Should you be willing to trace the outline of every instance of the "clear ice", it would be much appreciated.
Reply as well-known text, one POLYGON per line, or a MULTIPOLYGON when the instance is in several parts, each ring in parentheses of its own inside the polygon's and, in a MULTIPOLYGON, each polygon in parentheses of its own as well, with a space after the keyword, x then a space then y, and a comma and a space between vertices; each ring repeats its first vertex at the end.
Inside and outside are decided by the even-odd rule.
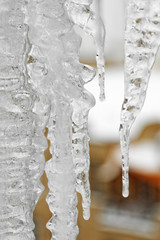
POLYGON ((29 76, 27 64, 31 47, 31 44, 28 36, 29 32, 29 28, 27 24, 26 9, 26 0, 1 0, 0 3, 0 64, 0 137, 0 239, 7 240, 35 240, 32 230, 34 229, 33 216, 33 211, 39 197, 43 189, 40 182, 40 178, 44 169, 44 151, 47 146, 47 142, 44 136, 44 131, 48 115, 46 115, 46 105, 40 108, 41 103, 39 89, 34 87, 29 81, 29 76))
MULTIPOLYGON (((98 75, 100 90, 100 99, 102 102, 105 98, 105 86, 104 88, 105 82, 105 62, 104 51, 105 33, 105 29, 101 18, 99 14, 99 11, 93 11, 90 6, 92 4, 93 0, 67 0, 66 2, 66 6, 71 20, 77 25, 82 28, 85 32, 93 37, 95 44, 97 53, 96 55, 97 67, 98 75)), ((99 5, 99 0, 98 3, 99 5)))
POLYGON ((148 83, 157 52, 159 47, 160 29, 160 0, 128 0, 127 3, 127 13, 125 35, 125 86, 124 101, 122 107, 121 116, 120 133, 120 137, 122 157, 122 171, 123 193, 123 197, 128 197, 129 193, 129 178, 128 174, 129 170, 129 136, 131 127, 137 117, 143 106, 145 100, 148 83))
MULTIPOLYGON (((94 106, 95 102, 93 97, 83 86, 94 78, 96 73, 94 69, 86 65, 80 64, 79 59, 79 51, 81 43, 81 38, 75 33, 74 28, 75 22, 71 19, 70 10, 72 10, 72 1, 63 1, 65 3, 57 3, 58 8, 63 10, 62 14, 58 16, 56 15, 51 18, 47 18, 46 24, 51 23, 53 28, 56 23, 56 29, 60 29, 52 34, 51 38, 52 46, 49 41, 44 44, 49 47, 50 56, 48 56, 48 51, 46 51, 46 55, 50 64, 54 62, 54 66, 50 67, 48 73, 51 77, 51 86, 48 90, 48 94, 51 98, 50 118, 47 126, 49 130, 48 137, 51 143, 50 151, 52 155, 52 159, 47 162, 45 170, 48 178, 48 185, 50 190, 47 199, 50 210, 53 214, 53 215, 47 225, 48 229, 52 232, 52 239, 65 240, 76 239, 78 233, 77 218, 77 196, 76 192, 80 192, 82 195, 83 214, 85 219, 89 219, 90 213, 90 200, 89 171, 89 152, 88 143, 89 139, 87 129, 87 119, 90 108, 94 106)), ((48 28, 44 24, 43 29, 48 28)), ((42 18, 45 19, 44 14, 42 14, 42 18)), ((44 5, 42 5, 42 10, 44 9, 44 5)), ((52 5, 48 5, 49 9, 52 5)), ((39 5, 41 8, 41 3, 39 5)))
POLYGON ((0 136, 0 150, 1 158, 0 162, 1 172, 0 176, 1 180, 0 187, 1 196, 0 203, 0 239, 7 240, 34 240, 33 211, 43 188, 40 182, 40 178, 45 168, 48 179, 49 194, 46 200, 53 215, 47 225, 52 234, 52 240, 71 240, 76 239, 78 233, 77 218, 77 192, 81 193, 82 197, 83 213, 85 219, 89 219, 90 211, 89 161, 88 132, 87 127, 88 113, 95 103, 94 97, 83 87, 96 76, 96 72, 91 66, 80 64, 79 59, 79 51, 81 44, 81 38, 74 32, 74 25, 77 24, 94 37, 97 49, 97 64, 101 90, 100 99, 104 99, 104 39, 105 31, 100 17, 90 10, 91 0, 61 0, 57 1, 49 0, 0 0, 0 7, 0 95, 0 136), (44 151, 48 145, 43 133, 48 126, 48 138, 51 144, 50 149, 52 157, 45 165, 44 151))

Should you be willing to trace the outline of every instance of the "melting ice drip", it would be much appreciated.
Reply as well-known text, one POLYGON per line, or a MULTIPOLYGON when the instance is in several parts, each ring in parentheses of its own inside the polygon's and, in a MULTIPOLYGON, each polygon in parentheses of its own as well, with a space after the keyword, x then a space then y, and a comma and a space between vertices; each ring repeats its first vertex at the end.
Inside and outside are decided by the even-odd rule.
POLYGON ((126 197, 129 195, 129 179, 128 175, 129 167, 129 135, 131 127, 142 108, 144 103, 149 80, 153 64, 159 47, 160 29, 160 0, 128 0, 127 15, 125 35, 125 95, 121 115, 120 136, 122 156, 122 166, 123 196, 126 197))
POLYGON ((6 1, 0 1, 0 30, 1 34, 0 41, 0 137, 0 187, 0 239, 30 240, 35 239, 33 232, 34 227, 33 220, 33 211, 42 189, 40 182, 40 176, 42 175, 44 167, 44 150, 47 143, 44 137, 45 119, 45 108, 39 109, 39 95, 37 89, 34 90, 32 84, 29 84, 28 79, 29 79, 27 67, 28 56, 31 46, 28 37, 28 27, 26 23, 25 12, 25 0, 10 0, 6 1))

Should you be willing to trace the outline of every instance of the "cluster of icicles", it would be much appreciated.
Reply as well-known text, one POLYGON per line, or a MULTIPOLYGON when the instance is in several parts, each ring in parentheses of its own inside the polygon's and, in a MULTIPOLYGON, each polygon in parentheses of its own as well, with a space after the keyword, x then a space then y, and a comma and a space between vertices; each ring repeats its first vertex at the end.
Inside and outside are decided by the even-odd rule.
MULTIPOLYGON (((76 33, 74 29, 75 24, 93 37, 97 51, 97 67, 100 89, 100 99, 104 100, 104 81, 105 77, 104 54, 104 28, 100 17, 90 9, 93 0, 0 0, 0 134, 0 152, 1 156, 0 165, 0 239, 9 240, 31 240, 35 239, 33 232, 34 227, 33 220, 33 211, 43 189, 39 179, 45 169, 47 175, 49 191, 47 202, 53 215, 47 225, 52 234, 52 240, 75 240, 78 234, 77 219, 77 192, 81 193, 82 197, 83 213, 84 218, 88 219, 90 215, 90 190, 88 177, 89 169, 89 154, 87 126, 88 113, 95 103, 94 97, 84 88, 85 84, 93 79, 96 74, 94 68, 79 63, 79 51, 81 43, 81 39, 76 33), (45 165, 44 152, 47 146, 44 134, 46 126, 48 130, 48 135, 52 157, 45 165)), ((128 13, 125 42, 126 46, 125 81, 125 98, 122 110, 120 132, 123 166, 123 195, 128 197, 128 174, 129 162, 128 158, 129 140, 129 133, 131 126, 142 107, 145 97, 147 85, 151 70, 159 44, 160 14, 160 2, 155 0, 128 0, 128 13)))
POLYGON ((33 210, 43 190, 40 178, 45 169, 48 179, 49 194, 46 200, 53 215, 47 225, 52 234, 52 240, 71 240, 76 239, 78 233, 77 220, 77 192, 81 193, 84 219, 88 219, 90 215, 90 190, 88 177, 89 171, 89 154, 87 125, 88 113, 95 103, 94 97, 83 86, 95 77, 96 73, 92 67, 79 63, 79 51, 81 44, 81 39, 76 33, 74 29, 75 24, 82 28, 86 33, 92 35, 97 48, 97 61, 100 89, 100 98, 104 100, 104 56, 103 52, 104 42, 104 28, 100 18, 89 8, 93 0, 1 0, 0 5, 0 104, 0 152, 1 156, 0 165, 0 239, 7 240, 31 240, 35 239, 33 232, 34 227, 33 220, 33 210), (47 142, 44 134, 46 126, 48 130, 48 135, 52 157, 45 165, 44 151, 47 147, 47 142))

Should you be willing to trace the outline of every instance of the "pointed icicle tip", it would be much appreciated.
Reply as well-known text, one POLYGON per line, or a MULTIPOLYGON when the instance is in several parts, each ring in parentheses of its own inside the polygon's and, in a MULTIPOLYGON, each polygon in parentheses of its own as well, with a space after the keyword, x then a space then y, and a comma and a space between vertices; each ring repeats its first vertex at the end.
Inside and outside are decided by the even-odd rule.
POLYGON ((124 182, 123 185, 122 196, 125 198, 129 197, 129 182, 124 182))
POLYGON ((84 208, 83 213, 83 217, 86 221, 89 220, 90 216, 90 208, 84 208))

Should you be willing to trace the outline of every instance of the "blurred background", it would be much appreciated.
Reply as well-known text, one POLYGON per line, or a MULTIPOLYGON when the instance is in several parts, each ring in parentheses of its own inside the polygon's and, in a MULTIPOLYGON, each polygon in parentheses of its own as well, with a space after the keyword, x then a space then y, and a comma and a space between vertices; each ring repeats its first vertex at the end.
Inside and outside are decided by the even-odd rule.
MULTIPOLYGON (((98 82, 96 78, 85 87, 96 97, 96 106, 90 111, 89 120, 90 150, 91 165, 90 172, 90 181, 92 193, 91 216, 89 221, 83 221, 81 203, 81 198, 78 194, 78 206, 79 212, 78 223, 80 231, 78 240, 160 240, 160 113, 159 109, 160 95, 160 58, 158 54, 152 73, 145 103, 142 111, 134 125, 131 132, 130 163, 130 198, 124 199, 121 194, 122 189, 121 168, 121 164, 119 142, 119 127, 121 106, 123 101, 124 77, 123 69, 124 55, 124 35, 125 9, 124 0, 98 0, 100 7, 100 13, 105 25, 106 31, 105 51, 106 61, 106 98, 105 102, 100 102, 98 98, 99 94, 98 82)), ((47 179, 44 173, 41 180, 46 187, 38 203, 34 213, 34 220, 36 225, 35 232, 37 240, 50 240, 50 232, 44 226, 51 216, 47 205, 45 199, 48 193, 47 183, 47 179)), ((96 66, 95 58, 96 52, 92 38, 81 32, 83 39, 80 55, 80 61, 88 65, 96 66)), ((46 161, 51 157, 48 148, 45 152, 46 161)))

